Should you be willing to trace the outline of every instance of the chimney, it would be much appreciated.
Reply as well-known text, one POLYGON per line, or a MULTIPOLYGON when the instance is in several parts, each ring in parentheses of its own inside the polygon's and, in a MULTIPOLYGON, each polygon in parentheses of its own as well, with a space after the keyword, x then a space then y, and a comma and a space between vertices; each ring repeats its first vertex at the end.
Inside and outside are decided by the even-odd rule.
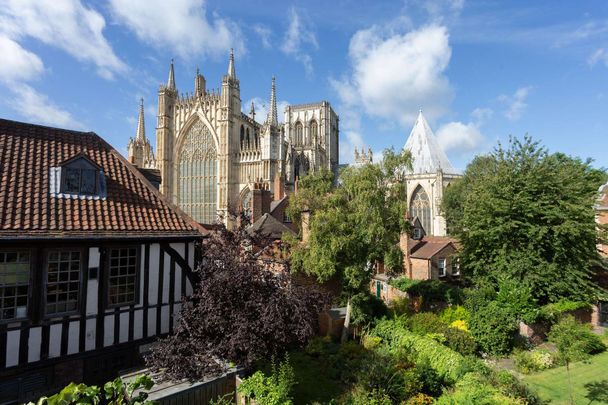
POLYGON ((251 223, 253 223, 263 216, 265 213, 269 213, 270 209, 271 197, 270 192, 265 185, 261 182, 256 182, 252 191, 251 208, 251 223))
POLYGON ((399 246, 402 251, 403 255, 403 269, 404 273, 410 280, 413 276, 412 271, 412 267, 410 257, 410 246, 409 240, 410 240, 409 236, 406 231, 400 234, 399 246))
POLYGON ((277 201, 281 200, 284 196, 284 188, 283 179, 279 172, 277 172, 275 176, 274 183, 274 200, 277 201))

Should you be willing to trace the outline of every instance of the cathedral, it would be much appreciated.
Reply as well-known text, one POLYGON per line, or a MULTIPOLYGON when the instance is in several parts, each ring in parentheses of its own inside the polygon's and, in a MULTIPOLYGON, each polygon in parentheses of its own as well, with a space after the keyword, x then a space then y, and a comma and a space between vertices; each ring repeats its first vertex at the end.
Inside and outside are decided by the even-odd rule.
POLYGON ((197 71, 194 82, 194 93, 179 92, 175 86, 174 66, 171 62, 167 84, 161 85, 158 94, 158 109, 156 135, 156 156, 145 136, 143 102, 140 107, 137 134, 128 143, 128 160, 142 169, 156 169, 160 175, 160 191, 199 223, 212 224, 223 218, 227 221, 228 213, 250 210, 253 188, 272 190, 278 180, 286 193, 293 191, 299 177, 324 168, 337 173, 339 152, 338 148, 339 118, 327 101, 286 107, 283 125, 278 122, 275 77, 272 78, 268 113, 263 123, 256 122, 255 105, 251 105, 249 115, 242 112, 239 80, 236 75, 234 55, 231 51, 226 75, 222 76, 221 89, 207 89, 205 77, 197 71))
POLYGON ((441 203, 444 191, 453 180, 462 177, 453 167, 432 131, 421 110, 403 149, 410 151, 413 158, 413 168, 407 172, 405 176, 408 206, 408 214, 412 220, 419 219, 425 235, 434 236, 447 236, 446 220, 441 210, 441 203))

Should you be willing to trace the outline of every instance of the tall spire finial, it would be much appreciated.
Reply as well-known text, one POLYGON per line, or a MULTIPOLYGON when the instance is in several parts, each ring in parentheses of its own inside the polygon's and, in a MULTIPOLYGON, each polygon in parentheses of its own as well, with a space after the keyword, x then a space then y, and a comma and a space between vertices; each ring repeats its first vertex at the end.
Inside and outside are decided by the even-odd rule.
POLYGON ((169 73, 169 76, 167 84, 167 88, 173 90, 175 90, 174 68, 174 61, 172 57, 171 61, 169 73))
POLYGON ((270 107, 268 111, 267 123, 272 126, 278 126, 278 118, 276 102, 276 93, 275 82, 275 78, 273 75, 272 80, 270 103, 270 107))
POLYGON ((145 132, 144 115, 144 111, 143 98, 141 98, 140 101, 138 123, 136 135, 136 140, 142 142, 146 141, 145 140, 145 132))
POLYGON ((231 78, 236 78, 234 63, 234 53, 233 48, 231 48, 230 53, 229 65, 228 70, 228 76, 231 78))
POLYGON ((256 115, 255 110, 254 101, 252 100, 251 104, 250 115, 253 121, 254 120, 255 122, 255 113, 256 115))

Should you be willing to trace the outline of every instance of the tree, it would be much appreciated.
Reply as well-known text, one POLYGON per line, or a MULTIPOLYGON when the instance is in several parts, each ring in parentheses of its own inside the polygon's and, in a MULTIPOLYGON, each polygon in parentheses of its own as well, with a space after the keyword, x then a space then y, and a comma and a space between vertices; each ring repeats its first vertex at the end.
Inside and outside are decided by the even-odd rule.
POLYGON ((383 262, 387 268, 398 272, 402 267, 402 254, 398 246, 399 235, 409 227, 405 219, 406 203, 404 184, 402 180, 403 169, 411 166, 411 156, 409 152, 395 153, 392 149, 385 151, 382 163, 348 167, 341 172, 338 186, 334 188, 334 179, 330 172, 323 171, 304 177, 298 187, 298 191, 290 201, 288 212, 291 217, 299 219, 303 209, 310 210, 309 230, 310 234, 308 242, 304 244, 291 242, 292 251, 291 260, 292 268, 315 277, 321 283, 335 277, 341 279, 343 291, 349 296, 344 331, 348 329, 350 318, 352 296, 367 289, 372 275, 372 266, 378 262, 383 262))
POLYGON ((467 168, 462 179, 453 183, 445 192, 443 206, 450 233, 461 241, 460 261, 467 274, 475 283, 490 282, 496 286, 502 278, 512 279, 531 289, 533 298, 541 304, 558 301, 562 297, 589 302, 593 297, 596 289, 591 282, 592 264, 598 257, 596 248, 597 236, 593 207, 598 188, 606 179, 606 172, 592 168, 590 161, 584 161, 558 153, 550 154, 527 135, 522 141, 512 138, 506 150, 500 145, 489 155, 476 157, 467 168))
POLYGON ((315 332, 319 314, 326 306, 328 296, 314 289, 294 284, 287 272, 272 272, 267 269, 270 244, 251 236, 242 228, 232 231, 222 227, 202 243, 203 261, 195 271, 200 281, 195 288, 192 296, 185 298, 175 332, 159 342, 147 359, 148 365, 155 370, 161 370, 171 378, 196 380, 224 371, 230 363, 247 367, 257 360, 275 354, 280 354, 291 347, 304 345, 315 332))
POLYGON ((571 382, 570 369, 570 363, 579 360, 583 360, 589 356, 588 343, 588 337, 591 332, 582 325, 577 323, 575 319, 571 316, 566 316, 559 322, 552 327, 548 335, 549 341, 555 344, 558 352, 559 359, 564 362, 566 366, 571 404, 575 404, 575 400, 571 382))

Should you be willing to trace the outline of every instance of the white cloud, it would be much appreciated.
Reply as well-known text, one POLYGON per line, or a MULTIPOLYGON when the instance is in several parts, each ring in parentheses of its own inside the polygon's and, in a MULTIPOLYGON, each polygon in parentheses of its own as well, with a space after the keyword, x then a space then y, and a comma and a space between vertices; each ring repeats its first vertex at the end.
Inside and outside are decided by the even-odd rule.
POLYGON ((280 49, 285 54, 293 57, 298 61, 303 64, 307 77, 312 77, 313 71, 312 58, 309 51, 318 49, 318 43, 315 34, 308 21, 302 14, 292 7, 289 14, 289 26, 280 49))
POLYGON ((526 87, 521 87, 516 90, 514 94, 510 96, 506 95, 500 95, 498 99, 506 104, 507 108, 504 112, 505 117, 506 117, 510 120, 514 121, 519 119, 528 105, 526 102, 526 100, 532 88, 530 85, 526 87))
POLYGON ((350 39, 349 54, 352 71, 351 77, 329 81, 347 107, 361 109, 369 115, 392 120, 398 120, 406 127, 411 126, 415 120, 419 109, 423 107, 426 117, 432 120, 446 113, 452 97, 452 91, 445 72, 450 60, 451 54, 447 29, 439 25, 428 25, 403 34, 395 33, 376 26, 358 32, 350 39))
POLYGON ((490 119, 491 119, 494 113, 493 109, 487 108, 477 108, 472 111, 471 115, 476 122, 480 124, 484 123, 490 119))
POLYGON ((103 33, 105 26, 105 20, 103 16, 92 8, 87 8, 78 0, 5 0, 0 10, 0 32, 15 41, 25 37, 30 37, 42 42, 47 45, 59 48, 63 50, 79 61, 94 64, 102 77, 110 79, 117 73, 125 72, 128 68, 116 55, 103 33))
POLYGON ((349 130, 345 131, 341 131, 341 135, 339 145, 339 161, 342 163, 349 163, 353 161, 354 157, 354 152, 355 148, 361 150, 366 147, 365 143, 361 135, 358 131, 349 130))
POLYGON ((607 50, 603 48, 598 48, 594 53, 590 55, 588 59, 588 63, 591 67, 595 65, 599 62, 603 63, 604 65, 608 67, 608 52, 607 50))
POLYGON ((227 54, 229 48, 234 47, 239 53, 243 53, 245 49, 240 29, 235 23, 214 13, 209 18, 205 0, 174 0, 170 1, 162 0, 110 0, 110 7, 117 20, 133 31, 139 39, 152 46, 167 48, 176 51, 178 55, 186 59, 198 55, 209 55, 213 57, 227 54))
POLYGON ((253 27, 254 32, 259 36, 257 37, 259 37, 263 47, 266 49, 270 49, 272 46, 270 40, 270 38, 272 34, 272 32, 270 28, 262 24, 258 24, 253 27))
POLYGON ((484 138, 480 131, 478 124, 473 122, 465 124, 461 122, 449 122, 449 123, 442 125, 437 131, 436 135, 441 146, 445 152, 458 152, 460 153, 478 150, 484 141, 484 138))
POLYGON ((8 83, 16 81, 34 79, 44 71, 44 66, 42 60, 35 54, 21 47, 21 45, 9 38, 0 34, 0 54, 4 58, 0 66, 0 81, 8 83))
POLYGON ((14 84, 9 87, 13 94, 13 97, 7 101, 12 108, 21 115, 25 117, 28 121, 48 125, 69 128, 76 128, 80 129, 84 126, 74 119, 70 113, 55 105, 46 95, 39 93, 27 84, 14 84))

